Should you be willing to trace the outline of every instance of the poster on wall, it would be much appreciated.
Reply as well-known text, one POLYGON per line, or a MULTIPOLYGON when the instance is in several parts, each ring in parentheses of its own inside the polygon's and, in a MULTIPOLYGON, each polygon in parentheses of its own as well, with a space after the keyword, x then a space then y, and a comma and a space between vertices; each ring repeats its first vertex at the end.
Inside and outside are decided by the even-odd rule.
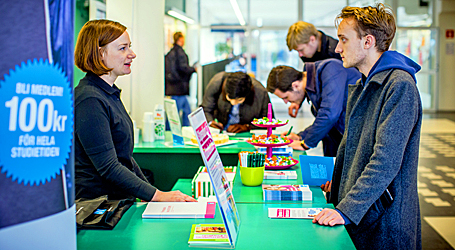
POLYGON ((3 20, 8 20, 8 25, 2 25, 0 34, 2 47, 9 48, 2 53, 7 60, 1 60, 0 65, 0 201, 0 249, 76 249, 74 190, 73 115, 73 93, 72 76, 74 64, 73 53, 74 0, 18 0, 16 1, 3 1, 0 5, 0 15, 3 20))
POLYGON ((164 20, 165 41, 165 53, 166 55, 173 46, 174 42, 173 35, 178 31, 182 32, 185 37, 187 29, 186 26, 184 22, 172 17, 165 15, 164 20))

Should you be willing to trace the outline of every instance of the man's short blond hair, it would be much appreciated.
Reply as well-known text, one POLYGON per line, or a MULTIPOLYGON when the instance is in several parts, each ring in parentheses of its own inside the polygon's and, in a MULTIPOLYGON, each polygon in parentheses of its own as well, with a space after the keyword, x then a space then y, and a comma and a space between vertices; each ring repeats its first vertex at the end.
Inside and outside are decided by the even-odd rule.
POLYGON ((299 21, 295 23, 289 28, 286 40, 289 51, 294 50, 292 49, 296 50, 297 46, 300 44, 305 44, 309 42, 311 36, 318 37, 318 32, 316 28, 313 24, 302 21, 299 21))

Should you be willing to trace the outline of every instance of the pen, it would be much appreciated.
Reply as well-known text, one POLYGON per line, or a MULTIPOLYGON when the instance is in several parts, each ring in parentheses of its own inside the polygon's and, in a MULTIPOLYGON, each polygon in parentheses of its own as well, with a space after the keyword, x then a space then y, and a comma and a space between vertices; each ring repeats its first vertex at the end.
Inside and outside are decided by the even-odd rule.
MULTIPOLYGON (((214 120, 216 124, 217 122, 217 127, 218 125, 218 121, 216 117, 214 120)), ((221 130, 220 128, 220 135, 223 131, 222 128, 221 130)))
POLYGON ((293 126, 291 126, 287 134, 285 135, 288 136, 291 132, 291 131, 293 128, 293 126))

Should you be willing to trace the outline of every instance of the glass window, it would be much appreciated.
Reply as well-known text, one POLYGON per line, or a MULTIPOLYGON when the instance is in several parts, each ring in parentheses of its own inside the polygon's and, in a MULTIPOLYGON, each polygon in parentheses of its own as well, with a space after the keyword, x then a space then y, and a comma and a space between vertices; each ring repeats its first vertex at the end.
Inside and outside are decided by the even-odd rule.
POLYGON ((278 1, 274 0, 251 0, 250 4, 251 16, 251 25, 257 27, 268 26, 272 26, 276 27, 279 26, 288 27, 294 23, 298 20, 298 4, 297 0, 278 1))
POLYGON ((210 28, 201 28, 201 56, 200 60, 201 64, 206 64, 226 59, 235 56, 240 55, 246 52, 246 40, 245 33, 243 32, 224 30, 213 30, 210 28))
POLYGON ((432 22, 432 17, 430 9, 430 4, 424 1, 420 1, 398 0, 397 17, 397 25, 400 27, 427 27, 431 26, 432 22))
POLYGON ((429 70, 435 69, 436 65, 436 35, 437 33, 435 29, 412 29, 398 28, 396 35, 397 51, 398 51, 409 57, 420 65, 424 71, 429 70))
POLYGON ((257 79, 265 85, 268 75, 273 67, 280 65, 285 65, 293 67, 299 70, 303 70, 299 66, 300 59, 297 52, 295 51, 290 52, 286 44, 286 40, 287 30, 264 30, 266 31, 261 31, 258 39, 259 41, 259 49, 257 73, 257 79))
POLYGON ((398 28, 395 39, 396 39, 397 51, 407 56, 419 64, 422 68, 416 75, 418 88, 421 96, 423 108, 426 109, 434 109, 434 93, 436 81, 436 70, 437 54, 436 39, 438 33, 436 29, 414 29, 398 28))
POLYGON ((304 0, 303 5, 303 20, 307 22, 311 23, 317 27, 320 26, 335 27, 335 19, 337 15, 341 12, 342 8, 346 6, 346 1, 334 0, 304 0))

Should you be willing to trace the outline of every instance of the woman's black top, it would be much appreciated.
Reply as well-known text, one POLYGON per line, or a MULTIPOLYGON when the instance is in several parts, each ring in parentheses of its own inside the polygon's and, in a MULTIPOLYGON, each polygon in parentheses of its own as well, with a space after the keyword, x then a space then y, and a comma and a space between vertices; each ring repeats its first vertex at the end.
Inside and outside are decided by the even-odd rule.
POLYGON ((134 147, 133 124, 120 98, 120 89, 115 85, 111 86, 94 73, 89 72, 80 82, 74 91, 75 97, 75 168, 76 198, 94 198, 107 194, 109 199, 119 199, 136 197, 150 202, 157 189, 149 184, 132 156, 134 147))

